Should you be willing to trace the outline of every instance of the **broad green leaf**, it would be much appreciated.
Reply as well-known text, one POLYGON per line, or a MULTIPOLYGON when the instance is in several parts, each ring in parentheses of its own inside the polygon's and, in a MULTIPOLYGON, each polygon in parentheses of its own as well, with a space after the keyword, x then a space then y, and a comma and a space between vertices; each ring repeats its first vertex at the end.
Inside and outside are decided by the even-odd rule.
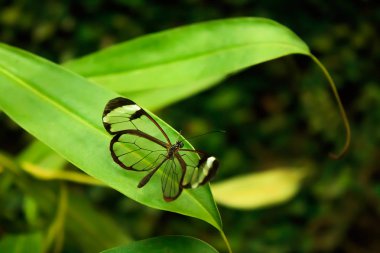
MULTIPOLYGON (((166 203, 162 197, 159 171, 144 188, 138 190, 137 185, 143 174, 124 170, 114 163, 110 155, 108 148, 111 137, 102 127, 102 114, 105 104, 111 99, 119 95, 94 84, 79 76, 43 59, 18 49, 0 43, 0 90, 9 95, 0 97, 0 108, 18 124, 70 162, 88 174, 135 200, 148 206, 159 209, 171 211, 205 220, 221 231, 221 224, 220 217, 208 185, 194 190, 185 190, 179 198, 171 203, 166 203)), ((176 139, 179 134, 168 125, 158 118, 156 118, 171 138, 176 139)), ((190 145, 187 141, 184 145, 190 145)))
POLYGON ((192 237, 184 236, 163 236, 161 237, 157 237, 131 243, 127 245, 102 251, 102 253, 134 253, 138 252, 151 253, 175 253, 179 252, 184 253, 218 253, 213 247, 206 243, 198 239, 192 237))
POLYGON ((240 176, 222 182, 214 183, 212 186, 212 191, 216 202, 232 208, 241 209, 253 209, 281 203, 285 202, 294 196, 298 191, 301 185, 303 178, 307 175, 307 171, 304 169, 278 168, 267 171, 240 176))
POLYGON ((125 93, 126 96, 134 101, 138 101, 138 103, 142 104, 151 110, 155 110, 160 109, 173 103, 177 102, 195 94, 204 89, 206 85, 210 86, 221 80, 223 78, 211 78, 209 79, 201 80, 191 83, 184 85, 179 85, 175 86, 165 87, 154 89, 150 89, 139 91, 133 91, 125 93))
POLYGON ((211 21, 177 28, 144 36, 110 47, 77 60, 67 62, 64 66, 86 77, 115 91, 135 98, 139 103, 146 104, 154 108, 157 102, 163 106, 177 101, 176 92, 180 94, 180 98, 184 98, 209 87, 228 75, 250 66, 291 54, 299 54, 310 55, 307 45, 296 35, 286 27, 272 20, 261 18, 244 17, 211 21), (160 99, 148 100, 151 93, 160 93, 160 99), (196 87, 196 90, 190 89, 190 85, 196 87), (161 101, 162 97, 166 97, 165 101, 161 101), (134 93, 140 92, 139 97, 134 93))
POLYGON ((13 253, 28 253, 32 252, 37 253, 42 253, 42 234, 40 233, 32 233, 30 234, 7 235, 0 240, 0 252, 13 253))

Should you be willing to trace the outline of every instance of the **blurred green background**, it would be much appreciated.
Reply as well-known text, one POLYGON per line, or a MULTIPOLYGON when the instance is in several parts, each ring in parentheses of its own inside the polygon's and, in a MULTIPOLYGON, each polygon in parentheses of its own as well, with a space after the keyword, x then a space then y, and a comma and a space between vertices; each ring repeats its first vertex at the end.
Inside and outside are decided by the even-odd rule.
MULTIPOLYGON (((379 80, 380 40, 375 28, 380 26, 380 5, 375 1, 284 1, 274 0, 262 1, 234 0, 212 1, 190 0, 172 1, 125 0, 43 1, 37 2, 24 0, 4 1, 0 2, 0 41, 29 51, 59 63, 96 51, 102 48, 146 34, 205 20, 243 16, 258 16, 273 19, 288 27, 301 37, 332 74, 338 88, 352 127, 352 144, 347 156, 337 161, 329 159, 328 152, 338 152, 344 141, 344 129, 326 80, 316 65, 304 56, 290 56, 256 66, 231 76, 216 87, 156 112, 161 117, 187 137, 219 129, 226 130, 227 134, 212 134, 192 141, 197 148, 205 150, 219 158, 221 166, 215 182, 239 175, 268 170, 281 166, 296 166, 307 163, 312 172, 296 196, 286 203, 243 211, 219 206, 225 230, 235 252, 380 252, 380 200, 379 163, 380 151, 380 91, 379 80)), ((88 201, 90 206, 76 211, 86 213, 86 208, 92 208, 114 222, 129 240, 139 240, 160 235, 176 234, 191 235, 206 241, 222 251, 225 247, 217 231, 206 223, 175 214, 153 210, 132 201, 110 189, 69 184, 70 190, 77 194, 76 199, 88 201)), ((0 182, 0 237, 10 234, 30 232, 46 228, 55 214, 36 206, 35 217, 27 217, 33 207, 24 207, 29 204, 15 186, 4 187, 4 176, 0 182)), ((0 112, 0 152, 16 157, 34 139, 16 125, 4 114, 0 112)), ((98 242, 84 243, 73 231, 70 224, 66 224, 67 232, 63 252, 92 252, 88 245, 98 242)), ((59 185, 55 182, 35 181, 36 187, 47 184, 58 195, 59 185)), ((107 229, 99 224, 95 229, 107 229)))

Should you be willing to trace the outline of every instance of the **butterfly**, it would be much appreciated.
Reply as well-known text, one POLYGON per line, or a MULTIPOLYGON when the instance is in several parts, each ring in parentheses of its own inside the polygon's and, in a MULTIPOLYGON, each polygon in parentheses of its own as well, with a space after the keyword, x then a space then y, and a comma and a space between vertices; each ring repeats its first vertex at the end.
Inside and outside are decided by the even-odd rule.
POLYGON ((171 141, 169 137, 157 121, 147 112, 131 100, 122 97, 118 97, 109 101, 105 107, 102 118, 103 124, 108 133, 114 135, 110 143, 109 147, 113 160, 121 167, 127 170, 137 171, 146 173, 139 182, 138 188, 144 187, 150 180, 157 171, 161 171, 161 186, 164 200, 168 202, 177 199, 184 188, 196 188, 210 181, 215 175, 219 166, 219 162, 214 156, 210 156, 203 152, 193 148, 181 140, 171 141))

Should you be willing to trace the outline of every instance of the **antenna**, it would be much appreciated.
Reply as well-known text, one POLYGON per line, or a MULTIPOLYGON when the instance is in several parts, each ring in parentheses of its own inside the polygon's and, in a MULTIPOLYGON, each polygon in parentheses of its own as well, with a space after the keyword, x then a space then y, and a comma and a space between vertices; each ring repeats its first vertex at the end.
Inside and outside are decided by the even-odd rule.
POLYGON ((207 132, 203 134, 192 136, 188 138, 185 139, 188 140, 200 137, 208 134, 217 133, 224 133, 225 135, 226 131, 224 130, 216 130, 208 132, 207 132))

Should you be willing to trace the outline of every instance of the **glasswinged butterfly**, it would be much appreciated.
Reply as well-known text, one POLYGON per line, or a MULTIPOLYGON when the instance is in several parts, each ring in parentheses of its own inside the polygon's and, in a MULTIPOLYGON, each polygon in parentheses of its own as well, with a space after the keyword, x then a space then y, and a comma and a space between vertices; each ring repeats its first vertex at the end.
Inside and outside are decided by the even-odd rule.
POLYGON ((201 151, 195 150, 181 140, 177 140, 173 143, 160 125, 152 116, 134 102, 125 98, 120 97, 110 100, 106 105, 102 117, 104 128, 113 136, 109 148, 113 159, 118 165, 127 170, 146 172, 146 174, 138 184, 138 188, 145 186, 157 170, 162 170, 161 184, 164 200, 168 202, 176 199, 181 193, 184 188, 196 188, 206 183, 213 178, 216 173, 219 164, 217 159, 201 151))

